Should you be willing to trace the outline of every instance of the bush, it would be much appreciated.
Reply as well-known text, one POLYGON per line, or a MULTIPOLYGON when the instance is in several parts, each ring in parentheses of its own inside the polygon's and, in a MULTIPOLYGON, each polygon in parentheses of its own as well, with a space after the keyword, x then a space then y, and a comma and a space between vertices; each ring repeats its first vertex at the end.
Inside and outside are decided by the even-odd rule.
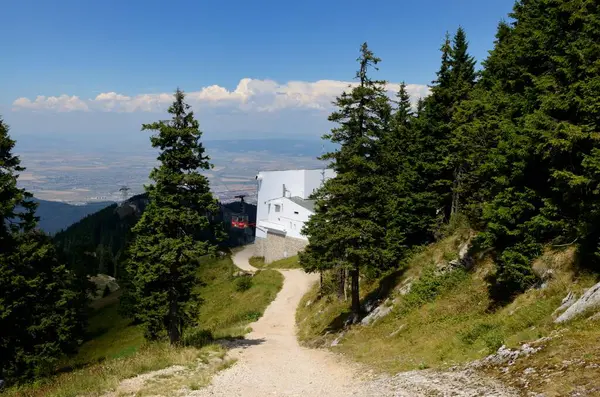
POLYGON ((424 269, 419 279, 414 282, 409 293, 404 298, 400 311, 405 313, 412 309, 417 308, 436 299, 438 295, 453 288, 468 277, 468 273, 463 269, 456 269, 446 273, 436 273, 435 267, 429 267, 424 269))
POLYGON ((504 343, 504 339, 502 335, 497 330, 491 331, 493 332, 488 333, 483 336, 483 340, 487 348, 489 353, 495 353, 504 343))
POLYGON ((467 345, 472 345, 480 338, 484 335, 490 332, 494 329, 494 325, 487 323, 479 323, 469 330, 460 333, 459 337, 462 342, 467 345))
POLYGON ((252 322, 254 322, 261 318, 262 314, 261 312, 255 311, 252 311, 248 312, 243 315, 244 320, 252 322))
POLYGON ((234 283, 235 283, 235 288, 237 292, 243 292, 249 290, 252 286, 253 285, 252 278, 248 276, 244 276, 236 279, 234 283))
POLYGON ((197 348, 200 348, 211 343, 214 339, 211 331, 209 330, 194 328, 187 332, 183 339, 183 343, 185 346, 189 346, 197 348))

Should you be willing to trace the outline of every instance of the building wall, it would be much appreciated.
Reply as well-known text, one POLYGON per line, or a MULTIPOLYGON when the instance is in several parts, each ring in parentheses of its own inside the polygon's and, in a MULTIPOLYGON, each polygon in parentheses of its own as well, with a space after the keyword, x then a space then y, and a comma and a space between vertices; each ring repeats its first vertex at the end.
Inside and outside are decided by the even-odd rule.
MULTIPOLYGON (((333 170, 325 169, 315 169, 313 170, 297 170, 275 171, 268 171, 260 172, 257 176, 258 189, 257 206, 257 222, 268 217, 267 208, 267 201, 284 196, 283 186, 285 185, 287 197, 297 196, 306 199, 321 185, 322 181, 333 177, 335 174, 333 170)), ((266 238, 266 231, 257 228, 256 233, 256 238, 266 238)))
POLYGON ((296 255, 308 245, 308 241, 306 240, 289 237, 280 234, 272 233, 267 233, 267 237, 265 238, 256 239, 255 244, 255 256, 264 256, 266 264, 277 260, 296 255))
POLYGON ((267 210, 268 212, 266 220, 270 222, 282 225, 286 232, 286 236, 303 240, 307 240, 307 237, 301 234, 302 228, 312 214, 312 212, 301 206, 286 198, 282 198, 267 202, 267 210), (280 206, 280 212, 276 212, 275 209, 276 204, 280 206), (269 204, 271 205, 269 212, 269 204))
MULTIPOLYGON (((262 219, 267 219, 267 206, 266 202, 276 198, 283 197, 283 185, 295 195, 304 194, 303 170, 289 170, 287 171, 274 171, 260 172, 257 178, 258 186, 257 209, 257 222, 262 219)), ((266 232, 257 228, 256 235, 260 238, 266 238, 266 232)))

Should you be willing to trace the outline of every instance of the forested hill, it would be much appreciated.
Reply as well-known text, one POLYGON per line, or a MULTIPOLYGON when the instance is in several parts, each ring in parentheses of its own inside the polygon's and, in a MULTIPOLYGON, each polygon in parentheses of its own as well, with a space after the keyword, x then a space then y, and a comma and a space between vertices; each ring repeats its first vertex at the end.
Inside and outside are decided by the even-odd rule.
MULTIPOLYGON (((124 257, 125 249, 131 238, 131 229, 135 224, 146 207, 148 200, 146 193, 131 197, 122 205, 113 204, 85 217, 64 230, 57 233, 54 238, 55 243, 63 252, 71 266, 82 268, 90 275, 101 273, 111 275, 118 278, 121 274, 119 265, 124 257)), ((221 205, 221 216, 225 229, 228 233, 228 240, 222 243, 228 246, 236 246, 253 241, 253 233, 250 229, 246 230, 239 230, 230 228, 231 214, 241 212, 240 203, 235 202, 221 205)), ((245 211, 249 216, 250 222, 255 222, 256 216, 256 206, 251 204, 245 204, 245 211)))
POLYGON ((73 205, 67 203, 43 200, 33 198, 33 201, 37 203, 36 215, 39 219, 38 227, 46 233, 53 234, 68 227, 88 215, 96 212, 114 203, 112 202, 94 202, 81 205, 73 205))
POLYGON ((64 230, 56 234, 54 238, 56 245, 61 248, 71 265, 84 268, 87 274, 104 273, 117 276, 118 266, 114 266, 120 261, 129 238, 131 229, 139 218, 147 203, 147 198, 145 194, 130 197, 123 205, 113 204, 85 217, 64 230))

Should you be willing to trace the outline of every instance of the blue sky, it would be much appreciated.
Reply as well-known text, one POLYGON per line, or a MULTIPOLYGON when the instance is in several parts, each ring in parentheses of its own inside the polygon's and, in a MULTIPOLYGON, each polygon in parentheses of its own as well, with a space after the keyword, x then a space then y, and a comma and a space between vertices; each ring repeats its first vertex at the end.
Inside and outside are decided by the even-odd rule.
POLYGON ((453 32, 460 24, 466 29, 472 54, 481 61, 492 47, 496 26, 511 11, 513 0, 462 0, 378 1, 370 2, 350 0, 342 1, 168 1, 60 0, 56 1, 4 0, 2 6, 0 77, 0 112, 11 125, 13 134, 48 134, 85 136, 89 134, 126 134, 139 131, 139 123, 157 117, 168 104, 170 94, 177 85, 192 94, 189 98, 210 138, 237 136, 258 137, 272 135, 320 136, 328 126, 325 121, 329 102, 353 78, 358 47, 365 40, 383 60, 377 77, 396 83, 403 80, 411 84, 414 96, 424 95, 439 65, 439 47, 446 31, 453 32))

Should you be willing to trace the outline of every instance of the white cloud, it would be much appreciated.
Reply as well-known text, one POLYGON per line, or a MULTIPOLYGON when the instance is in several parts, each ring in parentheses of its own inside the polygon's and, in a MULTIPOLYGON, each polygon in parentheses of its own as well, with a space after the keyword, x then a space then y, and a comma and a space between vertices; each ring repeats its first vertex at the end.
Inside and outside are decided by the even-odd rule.
POLYGON ((13 109, 17 109, 21 108, 25 109, 42 110, 46 109, 49 110, 54 110, 59 112, 80 111, 88 111, 89 108, 85 101, 81 100, 78 96, 69 96, 64 94, 60 96, 52 96, 48 97, 44 96, 37 96, 35 100, 32 101, 27 98, 19 98, 13 102, 13 109))
MULTIPOLYGON (((196 91, 187 92, 187 99, 195 109, 202 109, 208 107, 227 107, 248 112, 274 112, 286 109, 330 110, 334 98, 357 83, 351 82, 328 80, 320 80, 315 82, 293 81, 281 84, 271 80, 264 80, 245 78, 241 80, 233 91, 217 85, 208 86, 196 91)), ((39 96, 33 101, 27 98, 19 98, 13 102, 13 109, 23 109, 50 110, 63 112, 92 110, 116 112, 162 112, 172 101, 172 93, 144 94, 129 96, 113 92, 106 92, 98 95, 92 99, 83 100, 75 96, 62 95, 58 97, 49 97, 39 96)), ((428 94, 429 89, 426 85, 408 84, 407 89, 414 101, 428 94)), ((399 85, 390 83, 386 87, 392 96, 397 90, 399 85)))

